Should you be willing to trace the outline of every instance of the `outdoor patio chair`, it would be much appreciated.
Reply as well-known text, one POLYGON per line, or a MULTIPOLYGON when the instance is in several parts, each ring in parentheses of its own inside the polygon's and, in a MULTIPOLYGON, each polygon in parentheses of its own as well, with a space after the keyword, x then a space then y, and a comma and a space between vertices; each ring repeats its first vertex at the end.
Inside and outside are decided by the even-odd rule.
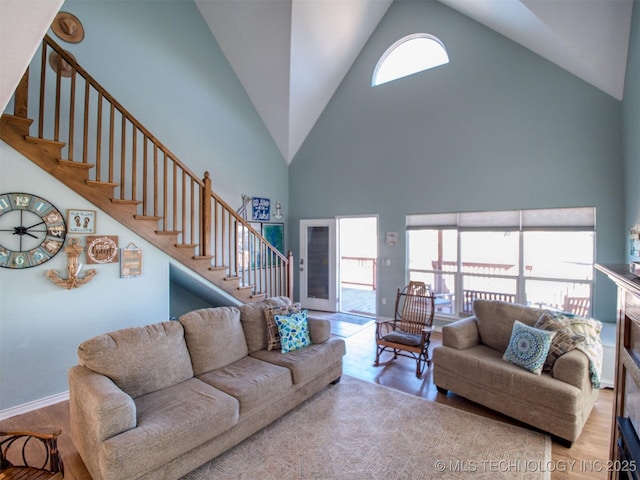
POLYGON ((435 298, 425 283, 419 282, 410 282, 410 284, 398 290, 395 305, 394 319, 376 319, 376 342, 377 348, 374 366, 380 366, 380 355, 386 351, 393 352, 393 361, 399 356, 404 356, 416 360, 416 378, 422 378, 425 367, 431 363, 428 352, 433 326, 435 298))
POLYGON ((565 296, 564 301, 563 307, 564 311, 569 312, 577 316, 582 317, 589 317, 590 301, 590 297, 575 297, 565 296))

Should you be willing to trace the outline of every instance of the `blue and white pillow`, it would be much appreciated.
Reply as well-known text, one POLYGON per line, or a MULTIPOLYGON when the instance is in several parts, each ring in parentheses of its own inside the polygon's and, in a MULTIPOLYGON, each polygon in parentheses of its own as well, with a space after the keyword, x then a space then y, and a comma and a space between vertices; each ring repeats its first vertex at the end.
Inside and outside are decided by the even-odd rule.
POLYGON ((285 315, 275 315, 275 320, 277 324, 281 343, 281 352, 286 353, 303 348, 311 344, 311 340, 309 334, 307 315, 307 311, 303 310, 302 312, 285 315))
POLYGON ((516 320, 514 323, 509 344, 503 356, 503 359, 528 370, 535 374, 540 375, 541 373, 551 345, 551 342, 556 333, 555 331, 547 331, 528 326, 523 323, 516 320))

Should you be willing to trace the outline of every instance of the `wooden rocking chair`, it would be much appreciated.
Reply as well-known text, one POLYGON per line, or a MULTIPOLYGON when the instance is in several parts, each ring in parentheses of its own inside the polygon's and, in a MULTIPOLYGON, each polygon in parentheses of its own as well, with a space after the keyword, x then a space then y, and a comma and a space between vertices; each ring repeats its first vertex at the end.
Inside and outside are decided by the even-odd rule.
POLYGON ((40 432, 0 430, 0 480, 22 479, 37 480, 60 480, 64 478, 64 470, 63 463, 57 448, 57 438, 61 433, 61 429, 51 428, 40 432), (44 460, 35 460, 35 457, 44 456, 44 460))
POLYGON ((422 282, 411 282, 406 287, 398 290, 396 298, 394 320, 376 320, 376 338, 377 350, 374 366, 380 366, 380 355, 386 351, 393 351, 393 360, 402 355, 416 360, 416 375, 420 380, 424 372, 425 366, 430 364, 429 351, 430 339, 433 329, 435 297, 429 291, 428 287, 422 282))

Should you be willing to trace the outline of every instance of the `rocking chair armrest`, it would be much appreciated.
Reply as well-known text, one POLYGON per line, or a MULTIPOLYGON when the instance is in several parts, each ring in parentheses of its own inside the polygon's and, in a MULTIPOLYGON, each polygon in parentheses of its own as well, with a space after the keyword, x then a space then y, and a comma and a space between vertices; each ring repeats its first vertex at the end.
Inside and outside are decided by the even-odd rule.
POLYGON ((425 334, 429 334, 433 333, 434 329, 434 327, 432 326, 427 326, 422 329, 422 333, 425 334))
POLYGON ((384 334, 388 333, 395 330, 395 319, 375 318, 376 334, 376 339, 380 340, 384 334))
POLYGON ((391 318, 375 318, 375 322, 376 324, 393 323, 395 320, 391 318))

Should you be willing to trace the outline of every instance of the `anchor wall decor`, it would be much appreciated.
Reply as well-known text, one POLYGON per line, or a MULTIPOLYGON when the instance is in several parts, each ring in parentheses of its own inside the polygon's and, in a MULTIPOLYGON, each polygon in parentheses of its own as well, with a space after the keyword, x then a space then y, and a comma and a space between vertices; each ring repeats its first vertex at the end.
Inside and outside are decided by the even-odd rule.
POLYGON ((82 268, 82 264, 78 262, 79 257, 83 250, 79 239, 70 237, 68 246, 64 250, 67 255, 67 268, 68 278, 63 279, 57 271, 52 269, 47 272, 47 278, 60 287, 68 289, 77 288, 84 284, 89 282, 98 272, 94 269, 88 270, 84 276, 80 278, 80 272, 82 268))

